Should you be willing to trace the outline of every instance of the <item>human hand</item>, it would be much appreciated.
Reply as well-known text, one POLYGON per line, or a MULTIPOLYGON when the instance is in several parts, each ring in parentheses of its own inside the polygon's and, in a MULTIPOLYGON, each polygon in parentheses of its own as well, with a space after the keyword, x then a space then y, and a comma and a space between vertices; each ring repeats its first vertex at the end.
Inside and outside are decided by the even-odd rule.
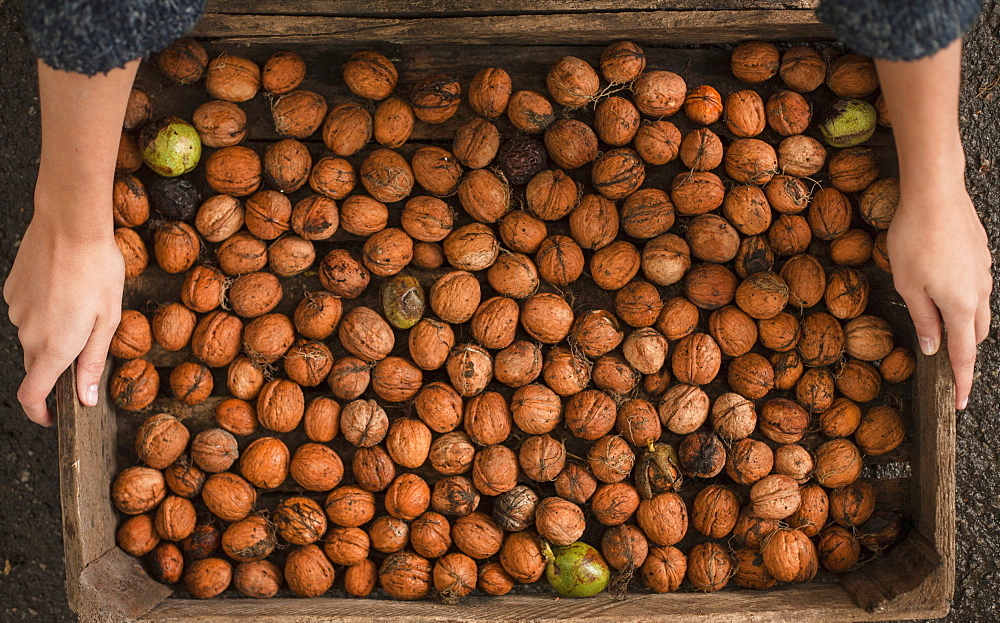
MULTIPOLYGON (((77 360, 77 392, 82 403, 93 407, 97 403, 98 389, 111 339, 119 323, 124 279, 124 261, 114 240, 112 224, 78 223, 58 206, 104 201, 111 202, 110 191, 81 194, 64 182, 47 183, 40 177, 35 196, 35 214, 23 237, 13 266, 4 285, 4 298, 9 306, 9 318, 18 329, 18 336, 24 351, 25 376, 16 395, 29 420, 48 427, 55 421, 45 402, 60 374, 77 360)), ((80 209, 80 215, 104 212, 103 206, 94 210, 80 209)))
POLYGON ((971 388, 977 352, 976 345, 985 339, 990 330, 990 297, 992 289, 991 258, 987 236, 964 185, 964 180, 960 173, 941 185, 926 181, 914 182, 910 188, 903 186, 899 205, 888 232, 888 250, 895 287, 906 302, 918 336, 921 351, 928 355, 936 353, 941 343, 942 319, 948 334, 948 352, 956 382, 956 408, 965 409, 971 388))

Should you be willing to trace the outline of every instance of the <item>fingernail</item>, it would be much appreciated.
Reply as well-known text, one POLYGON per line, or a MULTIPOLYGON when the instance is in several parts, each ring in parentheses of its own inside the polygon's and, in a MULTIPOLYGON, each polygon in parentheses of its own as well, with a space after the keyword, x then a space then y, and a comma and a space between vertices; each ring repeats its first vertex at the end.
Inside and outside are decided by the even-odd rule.
POLYGON ((934 341, 934 340, 928 337, 920 337, 919 340, 920 349, 923 354, 927 356, 934 355, 937 351, 937 346, 934 341))
POLYGON ((960 404, 959 409, 960 410, 965 410, 968 404, 968 397, 965 397, 960 404))
POLYGON ((98 401, 98 386, 95 384, 89 387, 87 391, 86 402, 87 406, 96 406, 98 401))

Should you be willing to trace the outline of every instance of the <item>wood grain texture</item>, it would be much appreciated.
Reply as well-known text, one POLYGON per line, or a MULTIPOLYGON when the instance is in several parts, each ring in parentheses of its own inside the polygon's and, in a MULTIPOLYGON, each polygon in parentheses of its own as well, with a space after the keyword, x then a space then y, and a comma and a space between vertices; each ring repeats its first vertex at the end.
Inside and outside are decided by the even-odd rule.
POLYGON ((526 3, 516 0, 474 0, 467 2, 456 2, 452 0, 410 0, 374 3, 361 0, 293 0, 277 3, 260 0, 208 0, 205 11, 212 13, 276 15, 371 16, 411 17, 430 16, 571 13, 590 13, 602 11, 700 10, 769 9, 810 9, 818 5, 816 0, 596 0, 548 0, 541 2, 526 3))
POLYGON ((587 13, 583 14, 505 15, 409 19, 336 17, 274 15, 262 20, 259 16, 206 13, 193 31, 195 37, 215 38, 224 37, 240 42, 278 38, 283 41, 301 41, 304 36, 316 41, 331 40, 347 44, 375 43, 391 43, 537 44, 541 32, 547 45, 582 43, 606 44, 626 38, 642 43, 655 43, 661 45, 689 45, 732 42, 758 38, 787 41, 831 39, 833 34, 818 21, 810 8, 785 10, 669 11, 587 13))
POLYGON ((109 492, 112 478, 118 471, 114 441, 117 427, 114 410, 107 397, 107 380, 112 366, 107 366, 101 384, 101 396, 97 407, 85 407, 77 398, 75 386, 75 364, 59 378, 55 389, 59 440, 60 484, 67 589, 70 606, 75 609, 80 605, 84 590, 80 578, 86 566, 115 547, 114 534, 117 521, 110 500, 109 492))
MULTIPOLYGON (((678 621, 686 623, 788 623, 831 623, 853 621, 885 620, 882 616, 869 614, 854 604, 839 585, 833 584, 809 584, 797 586, 785 586, 768 591, 726 591, 709 594, 689 593, 629 595, 624 601, 615 601, 606 595, 582 600, 558 599, 548 595, 508 595, 501 598, 475 597, 465 598, 459 606, 449 606, 429 601, 415 602, 371 601, 362 603, 357 600, 324 598, 308 600, 293 599, 205 601, 166 600, 139 621, 160 623, 203 622, 232 623, 253 619, 276 623, 316 623, 334 621, 349 623, 493 622, 497 621, 543 623, 586 621, 590 623, 644 623, 678 621)), ((925 611, 913 610, 905 618, 921 618, 925 611)))
POLYGON ((151 579, 139 560, 114 547, 100 558, 90 563, 80 577, 81 598, 77 610, 81 621, 104 623, 130 623, 145 614, 172 594, 172 588, 151 579))

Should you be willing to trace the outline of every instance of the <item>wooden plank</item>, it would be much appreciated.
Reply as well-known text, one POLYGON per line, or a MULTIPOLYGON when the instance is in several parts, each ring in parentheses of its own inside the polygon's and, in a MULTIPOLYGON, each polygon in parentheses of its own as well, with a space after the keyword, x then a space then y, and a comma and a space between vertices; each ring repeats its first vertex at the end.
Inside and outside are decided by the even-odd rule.
MULTIPOLYGON (((631 594, 623 601, 616 601, 605 595, 583 600, 560 599, 551 595, 508 595, 501 598, 477 597, 466 598, 457 606, 447 606, 433 601, 403 602, 385 600, 360 602, 354 599, 322 598, 306 600, 294 599, 200 601, 173 599, 163 602, 140 620, 159 623, 203 622, 234 623, 250 619, 279 623, 316 623, 334 621, 345 623, 413 623, 454 621, 475 622, 507 621, 549 623, 586 620, 591 623, 643 623, 677 621, 688 623, 749 622, 760 623, 789 621, 827 623, 854 621, 885 620, 884 616, 869 614, 854 604, 838 584, 808 584, 795 586, 786 585, 767 591, 726 590, 717 593, 631 594)), ((922 618, 927 612, 915 610, 903 614, 903 618, 922 618)))
POLYGON ((138 559, 115 547, 100 558, 89 564, 80 577, 81 597, 77 610, 81 621, 99 621, 103 623, 131 623, 170 596, 172 588, 151 579, 138 559))
POLYGON ((455 2, 451 0, 409 0, 390 2, 368 2, 364 0, 293 0, 277 3, 264 0, 208 0, 205 12, 214 13, 276 15, 370 16, 403 17, 469 15, 505 15, 559 13, 591 13, 601 11, 702 10, 760 9, 811 9, 817 6, 818 0, 555 0, 527 3, 517 0, 474 0, 467 2, 455 2))
POLYGON ((925 605, 929 610, 939 609, 946 604, 940 602, 932 603, 933 593, 928 595, 926 583, 931 578, 936 579, 943 565, 943 558, 933 545, 918 532, 914 532, 892 548, 884 558, 866 565, 841 577, 841 583, 856 602, 868 612, 875 613, 900 609, 893 601, 898 599, 908 604, 914 602, 925 605))
POLYGON ((301 40, 305 37, 318 41, 329 40, 347 44, 370 43, 414 43, 513 44, 536 45, 542 32, 545 44, 607 44, 620 39, 660 45, 687 45, 734 42, 754 38, 794 41, 834 38, 832 33, 816 19, 814 11, 809 9, 786 10, 708 11, 664 11, 537 15, 501 15, 412 19, 294 16, 276 15, 264 20, 257 16, 206 13, 193 31, 193 36, 209 38, 225 37, 234 42, 249 42, 274 38, 288 41, 301 40))
POLYGON ((114 534, 117 521, 109 497, 112 475, 118 473, 114 441, 117 427, 115 412, 107 397, 107 381, 112 366, 107 366, 101 384, 101 396, 97 407, 86 407, 76 398, 75 364, 58 379, 55 391, 58 417, 60 484, 67 591, 71 608, 77 609, 86 591, 81 588, 81 575, 87 565, 115 547, 114 534))

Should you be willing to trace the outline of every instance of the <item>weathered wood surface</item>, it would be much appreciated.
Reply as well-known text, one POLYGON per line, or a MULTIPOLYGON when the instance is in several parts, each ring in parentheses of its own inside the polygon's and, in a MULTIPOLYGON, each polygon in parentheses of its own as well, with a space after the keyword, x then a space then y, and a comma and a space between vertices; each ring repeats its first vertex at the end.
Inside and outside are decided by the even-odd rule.
POLYGON ((430 44, 436 43, 511 44, 536 45, 541 41, 548 45, 582 43, 605 44, 625 38, 639 42, 662 45, 693 45, 734 42, 758 38, 787 41, 831 39, 833 34, 818 21, 812 9, 756 10, 615 12, 526 15, 495 15, 464 17, 430 17, 415 19, 273 15, 263 19, 254 15, 206 13, 193 31, 194 37, 227 38, 235 42, 249 42, 275 39, 288 42, 305 39, 355 44, 375 42, 430 44))
POLYGON ((291 0, 278 3, 262 0, 208 0, 205 11, 211 13, 258 15, 308 15, 369 17, 374 16, 401 17, 470 15, 519 15, 532 14, 648 11, 693 10, 710 11, 744 9, 811 9, 817 6, 817 0, 559 0, 526 3, 519 0, 472 0, 468 2, 457 2, 453 0, 407 0, 387 2, 371 2, 363 0, 291 0))
POLYGON ((131 623, 165 600, 172 592, 171 587, 158 583, 149 576, 139 560, 115 547, 88 565, 79 578, 81 596, 76 609, 81 621, 107 623, 131 623))
MULTIPOLYGON (((644 623, 678 621, 686 623, 814 623, 884 620, 882 616, 869 614, 854 604, 839 585, 833 584, 810 584, 795 586, 784 586, 768 591, 725 591, 709 594, 689 593, 629 595, 624 601, 616 601, 605 595, 583 600, 559 599, 549 595, 508 595, 501 598, 473 597, 464 599, 458 607, 427 601, 420 602, 366 601, 324 598, 309 600, 292 599, 207 601, 166 600, 140 620, 159 623, 203 622, 232 623, 253 619, 276 623, 315 623, 335 621, 346 623, 394 623, 493 622, 498 621, 544 623, 583 621, 590 623, 644 623)), ((927 610, 913 609, 902 618, 923 618, 927 610)))
POLYGON ((85 407, 77 398, 74 365, 59 378, 55 389, 59 440, 59 461, 64 553, 65 557, 67 590, 70 606, 75 609, 79 607, 86 591, 81 585, 80 578, 86 566, 115 547, 114 535, 118 520, 112 507, 109 494, 111 481, 118 468, 114 443, 117 427, 115 410, 107 397, 107 381, 112 366, 107 366, 102 380, 100 401, 96 407, 85 407))

